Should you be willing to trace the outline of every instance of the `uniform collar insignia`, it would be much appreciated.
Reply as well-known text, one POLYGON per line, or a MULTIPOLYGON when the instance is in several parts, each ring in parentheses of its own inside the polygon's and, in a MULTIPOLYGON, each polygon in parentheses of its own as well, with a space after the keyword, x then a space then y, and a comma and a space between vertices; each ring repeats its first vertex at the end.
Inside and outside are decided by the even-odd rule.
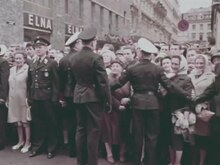
POLYGON ((45 58, 44 60, 44 64, 47 64, 48 62, 49 61, 45 58))
POLYGON ((34 64, 37 60, 37 58, 34 58, 33 62, 34 64))

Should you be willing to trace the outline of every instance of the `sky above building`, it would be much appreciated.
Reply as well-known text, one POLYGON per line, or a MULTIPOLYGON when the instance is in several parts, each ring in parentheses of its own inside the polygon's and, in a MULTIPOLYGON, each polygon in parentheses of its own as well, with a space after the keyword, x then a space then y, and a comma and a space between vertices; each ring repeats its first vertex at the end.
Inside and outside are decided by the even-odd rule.
POLYGON ((185 13, 186 12, 192 8, 208 7, 211 6, 212 2, 212 0, 177 0, 179 1, 181 13, 185 13))

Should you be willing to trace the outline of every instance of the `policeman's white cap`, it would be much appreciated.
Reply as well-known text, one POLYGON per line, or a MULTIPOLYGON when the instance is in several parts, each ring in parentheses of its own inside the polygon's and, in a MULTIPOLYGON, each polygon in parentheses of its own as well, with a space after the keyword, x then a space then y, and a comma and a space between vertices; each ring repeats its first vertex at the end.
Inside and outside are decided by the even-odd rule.
POLYGON ((77 32, 75 33, 66 41, 65 45, 68 46, 74 42, 78 39, 80 39, 78 37, 80 33, 81 32, 77 32))
POLYGON ((4 55, 7 51, 7 47, 4 45, 0 45, 0 56, 4 55))
POLYGON ((148 40, 144 38, 140 38, 138 41, 138 46, 140 49, 141 50, 148 53, 157 53, 158 51, 158 50, 154 44, 148 40))

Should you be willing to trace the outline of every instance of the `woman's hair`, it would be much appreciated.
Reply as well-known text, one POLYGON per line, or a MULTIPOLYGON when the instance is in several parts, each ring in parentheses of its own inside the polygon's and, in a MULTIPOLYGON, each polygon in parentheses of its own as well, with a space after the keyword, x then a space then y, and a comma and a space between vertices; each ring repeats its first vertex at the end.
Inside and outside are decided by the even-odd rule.
POLYGON ((195 57, 194 62, 196 62, 196 60, 201 59, 206 63, 206 58, 203 54, 199 54, 195 57))
POLYGON ((16 51, 14 54, 14 59, 16 54, 21 54, 23 57, 26 63, 27 59, 27 54, 23 51, 16 51))
POLYGON ((106 54, 110 55, 111 59, 111 61, 115 60, 116 56, 115 53, 109 50, 102 50, 100 53, 100 55, 104 56, 102 55, 106 54))
POLYGON ((211 67, 209 66, 209 62, 208 57, 203 54, 200 54, 196 55, 196 56, 194 60, 195 63, 197 61, 195 60, 202 59, 204 61, 205 67, 205 72, 207 72, 211 71, 211 67))
POLYGON ((172 60, 171 59, 171 57, 170 56, 166 56, 162 58, 161 57, 160 64, 162 67, 162 62, 166 59, 172 60))

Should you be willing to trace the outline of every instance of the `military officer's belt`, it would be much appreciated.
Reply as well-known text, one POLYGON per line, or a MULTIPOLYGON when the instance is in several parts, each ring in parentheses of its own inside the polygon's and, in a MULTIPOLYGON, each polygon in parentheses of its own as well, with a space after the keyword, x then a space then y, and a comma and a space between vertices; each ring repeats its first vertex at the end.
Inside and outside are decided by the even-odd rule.
POLYGON ((156 94, 152 91, 144 90, 135 90, 135 93, 144 93, 149 95, 153 95, 156 94))

